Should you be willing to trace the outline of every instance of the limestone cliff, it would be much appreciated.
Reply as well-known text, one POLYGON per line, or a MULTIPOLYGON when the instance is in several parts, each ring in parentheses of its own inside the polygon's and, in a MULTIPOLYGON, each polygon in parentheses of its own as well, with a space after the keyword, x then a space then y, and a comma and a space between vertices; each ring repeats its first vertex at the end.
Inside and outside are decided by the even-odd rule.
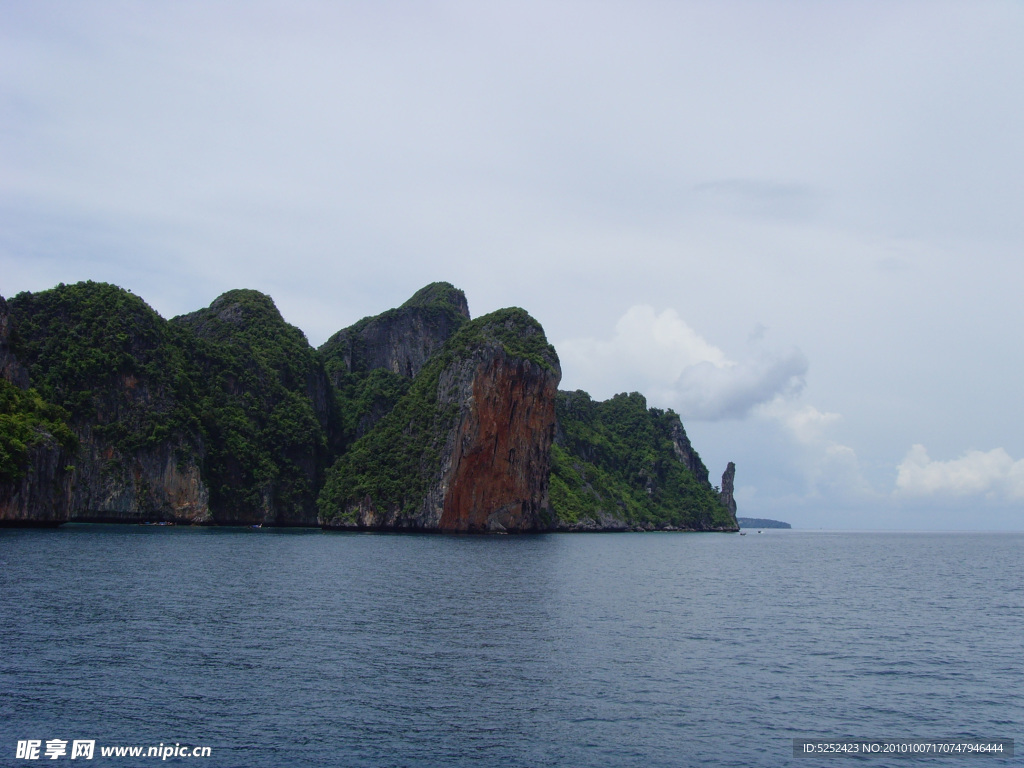
POLYGON ((554 403, 560 372, 557 356, 546 340, 540 326, 522 310, 508 308, 465 324, 420 372, 406 396, 333 467, 319 501, 321 523, 328 528, 372 528, 474 532, 537 531, 547 502, 551 442, 554 434, 554 403))
POLYGON ((677 417, 671 420, 669 432, 673 450, 676 456, 687 468, 696 479, 704 486, 710 488, 709 473, 699 455, 693 448, 680 419, 677 417))
POLYGON ((18 360, 11 347, 13 325, 7 303, 0 295, 0 426, 0 525, 57 525, 67 520, 69 504, 70 476, 65 468, 71 459, 73 444, 65 433, 64 445, 53 435, 63 423, 65 413, 53 413, 59 424, 48 418, 41 400, 26 390, 29 383, 28 373, 18 360))
POLYGON ((484 532, 620 530, 736 530, 733 463, 715 490, 676 413, 650 408, 638 392, 595 403, 585 392, 557 393, 560 365, 539 324, 521 309, 506 309, 471 322, 463 292, 446 283, 432 283, 396 309, 359 322, 314 351, 301 331, 285 322, 270 297, 254 290, 228 291, 206 308, 166 321, 135 295, 116 286, 87 282, 0 300, 0 525, 54 525, 69 521, 168 521, 205 524, 319 525, 329 528, 484 532))
POLYGON ((0 491, 0 498, 9 498, 7 516, 22 519, 129 522, 150 521, 232 524, 316 525, 315 499, 332 457, 327 440, 337 418, 335 397, 319 358, 300 330, 284 322, 270 298, 255 291, 231 291, 218 298, 210 307, 167 322, 134 295, 114 286, 88 282, 15 297, 9 305, 17 327, 17 345, 9 345, 10 321, 2 316, 4 371, 17 371, 16 362, 27 365, 32 383, 46 400, 65 410, 78 447, 72 453, 56 451, 53 441, 32 438, 34 454, 22 453, 18 471, 0 491))
POLYGON ((90 426, 80 426, 78 432, 80 447, 69 470, 71 482, 68 519, 72 522, 101 522, 130 523, 164 521, 188 524, 208 524, 214 521, 209 505, 209 491, 202 477, 201 456, 194 453, 194 447, 180 440, 163 441, 149 448, 138 448, 127 451, 96 435, 90 426))

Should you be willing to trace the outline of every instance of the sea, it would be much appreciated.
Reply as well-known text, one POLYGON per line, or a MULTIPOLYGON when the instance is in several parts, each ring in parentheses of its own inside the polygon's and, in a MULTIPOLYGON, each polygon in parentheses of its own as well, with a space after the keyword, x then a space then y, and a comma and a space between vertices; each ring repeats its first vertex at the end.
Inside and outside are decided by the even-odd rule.
POLYGON ((0 529, 0 765, 177 765, 248 768, 429 766, 650 768, 690 766, 1021 766, 1024 734, 1024 533, 766 531, 737 534, 656 533, 469 536, 323 532, 318 530, 67 525, 50 530, 0 529), (812 744, 996 742, 1002 752, 935 753, 796 752, 793 740, 812 744))

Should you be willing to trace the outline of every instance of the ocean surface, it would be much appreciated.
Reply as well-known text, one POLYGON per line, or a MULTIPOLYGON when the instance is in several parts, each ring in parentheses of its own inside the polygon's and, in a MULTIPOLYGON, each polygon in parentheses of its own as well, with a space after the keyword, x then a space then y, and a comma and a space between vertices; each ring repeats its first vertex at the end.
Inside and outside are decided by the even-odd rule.
POLYGON ((33 762, 15 758, 19 740, 93 740, 96 752, 89 765, 182 765, 275 768, 314 766, 561 766, 584 767, 892 765, 1024 765, 1024 757, 863 759, 793 757, 793 738, 929 739, 1012 738, 1024 750, 1024 534, 768 531, 744 535, 658 533, 479 537, 332 533, 294 530, 72 525, 53 530, 0 530, 0 765, 78 765, 69 754, 33 762), (175 745, 210 747, 206 758, 102 758, 100 747, 175 745))

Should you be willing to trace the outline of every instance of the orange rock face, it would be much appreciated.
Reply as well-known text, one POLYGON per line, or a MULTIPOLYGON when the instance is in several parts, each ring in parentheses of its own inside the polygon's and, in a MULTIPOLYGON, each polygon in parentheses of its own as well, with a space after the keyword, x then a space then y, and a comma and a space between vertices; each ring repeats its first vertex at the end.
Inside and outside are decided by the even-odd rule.
POLYGON ((449 532, 528 531, 538 528, 538 514, 547 502, 551 442, 554 434, 556 393, 559 376, 524 358, 512 358, 498 351, 495 356, 479 362, 472 379, 472 396, 457 425, 449 469, 446 473, 447 487, 438 529, 449 532))

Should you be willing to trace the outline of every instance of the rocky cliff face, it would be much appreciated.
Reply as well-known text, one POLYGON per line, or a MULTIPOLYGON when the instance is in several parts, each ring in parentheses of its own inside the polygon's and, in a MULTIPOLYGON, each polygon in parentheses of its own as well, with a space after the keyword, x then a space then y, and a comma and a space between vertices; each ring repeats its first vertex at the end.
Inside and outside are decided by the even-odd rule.
POLYGON ((334 335, 318 350, 338 398, 342 414, 340 433, 333 436, 332 446, 337 453, 344 452, 352 443, 372 430, 379 421, 391 411, 408 390, 412 379, 416 377, 430 359, 469 319, 469 310, 464 293, 448 283, 432 283, 420 290, 401 306, 376 316, 365 318, 334 335))
POLYGON ((670 424, 670 437, 675 455, 702 485, 710 488, 709 473, 699 455, 693 448, 680 419, 676 417, 670 424))
POLYGON ((444 500, 438 530, 463 532, 484 531, 530 531, 539 528, 541 511, 547 507, 550 448, 554 430, 554 404, 560 372, 523 358, 512 356, 499 346, 489 345, 479 350, 470 364, 448 369, 439 381, 440 403, 459 407, 459 420, 446 443, 441 462, 446 471, 431 497, 444 500))
POLYGON ((315 499, 331 457, 327 446, 336 404, 324 368, 302 332, 284 322, 270 298, 256 291, 231 291, 216 299, 210 307, 167 322, 131 293, 105 284, 82 283, 15 297, 10 308, 19 328, 18 358, 28 366, 31 382, 47 399, 65 408, 79 447, 71 454, 56 452, 48 441, 38 441, 17 489, 0 489, 10 499, 8 515, 21 519, 45 514, 47 520, 124 522, 171 521, 186 523, 316 525, 315 499))
POLYGON ((13 328, 8 306, 6 300, 0 295, 0 377, 21 388, 27 388, 29 384, 28 372, 18 361, 11 348, 11 339, 13 328))
POLYGON ((215 522, 209 506, 209 492, 202 478, 201 457, 193 453, 191 446, 170 441, 160 443, 151 448, 125 452, 102 438, 97 438, 92 429, 85 427, 79 431, 80 448, 70 469, 71 483, 69 521, 131 523, 164 521, 187 524, 209 524, 215 522))
MULTIPOLYGON (((68 520, 68 498, 71 490, 70 477, 65 469, 72 456, 55 437, 43 428, 32 425, 34 444, 25 445, 24 441, 19 441, 24 447, 24 458, 4 477, 0 477, 0 525, 56 525, 68 520)), ((0 295, 0 384, 4 389, 4 409, 0 410, 0 414, 13 419, 24 409, 14 399, 20 399, 18 392, 13 392, 6 385, 22 390, 29 386, 28 372, 17 359, 11 347, 13 325, 7 303, 0 295)), ((6 443, 17 438, 12 433, 0 445, 9 453, 13 447, 6 443)))
POLYGON ((72 507, 72 472, 69 468, 69 462, 74 460, 73 455, 67 450, 50 434, 41 434, 39 442, 28 450, 26 463, 22 476, 0 482, 0 526, 56 526, 69 520, 72 507))
MULTIPOLYGON (((693 448, 686 434, 681 421, 677 419, 673 425, 671 434, 674 450, 679 460, 683 462, 694 476, 706 487, 711 487, 708 477, 709 473, 699 455, 693 448)), ((719 499, 723 507, 729 511, 734 518, 737 512, 737 507, 734 497, 735 463, 729 462, 722 478, 722 482, 719 494, 719 499)))
POLYGON ((69 450, 49 434, 41 435, 41 440, 30 448, 23 476, 0 484, 0 524, 39 525, 56 525, 66 522, 102 522, 131 523, 165 521, 189 524, 206 524, 214 522, 208 506, 208 495, 197 461, 182 460, 172 446, 164 445, 152 450, 125 455, 104 440, 95 438, 86 427, 76 450, 69 450))
POLYGON ((539 325, 520 309, 496 312, 466 325, 421 373, 408 393, 374 431, 363 437, 333 469, 320 501, 322 525, 335 528, 404 528, 458 532, 536 531, 547 503, 551 443, 554 432, 554 401, 560 374, 557 357, 547 342, 539 325))
POLYGON ((382 369, 406 378, 414 378, 430 358, 469 318, 468 304, 462 291, 447 283, 434 283, 422 289, 401 306, 377 316, 366 318, 332 336, 319 350, 337 386, 343 373, 367 373, 374 370, 382 369))

